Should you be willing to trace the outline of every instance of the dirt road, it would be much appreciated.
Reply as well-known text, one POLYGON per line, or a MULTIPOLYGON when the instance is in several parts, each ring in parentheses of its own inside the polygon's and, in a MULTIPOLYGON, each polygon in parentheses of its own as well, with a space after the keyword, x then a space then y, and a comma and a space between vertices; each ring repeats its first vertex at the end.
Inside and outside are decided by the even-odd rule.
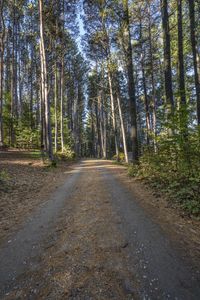
POLYGON ((0 247, 0 275, 1 299, 89 299, 100 299, 104 300, 115 299, 200 299, 200 283, 199 268, 190 257, 188 249, 179 248, 179 241, 175 242, 171 240, 167 233, 136 200, 133 194, 115 174, 114 166, 111 162, 91 160, 86 160, 76 165, 70 170, 65 183, 54 192, 45 203, 38 207, 26 221, 0 247))

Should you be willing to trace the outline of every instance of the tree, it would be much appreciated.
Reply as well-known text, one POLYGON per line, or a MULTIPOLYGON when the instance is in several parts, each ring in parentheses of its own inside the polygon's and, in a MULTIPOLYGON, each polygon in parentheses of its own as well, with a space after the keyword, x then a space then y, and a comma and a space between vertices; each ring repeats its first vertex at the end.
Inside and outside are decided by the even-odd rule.
POLYGON ((130 30, 129 17, 129 13, 128 0, 123 0, 123 36, 125 44, 124 47, 127 59, 126 64, 127 64, 128 82, 129 104, 130 113, 131 125, 132 148, 133 156, 133 161, 135 162, 137 161, 139 156, 138 149, 137 117, 136 105, 135 84, 133 74, 133 63, 132 54, 131 37, 130 30))
POLYGON ((195 4, 194 0, 188 0, 189 9, 190 25, 190 34, 192 50, 193 58, 194 71, 195 81, 196 94, 197 102, 197 117, 198 125, 200 125, 200 64, 198 55, 197 42, 195 15, 195 4))
POLYGON ((174 102, 172 86, 172 80, 171 61, 171 49, 170 30, 169 20, 168 9, 168 0, 161 0, 162 21, 163 32, 164 50, 164 68, 165 86, 166 104, 170 107, 170 111, 173 112, 174 110, 174 102))
POLYGON ((47 69, 47 65, 46 54, 44 36, 44 31, 43 10, 43 0, 39 0, 39 5, 40 25, 40 51, 41 71, 41 87, 42 103, 44 103, 44 108, 45 116, 44 121, 45 119, 45 135, 46 149, 48 153, 50 160, 53 161, 53 155, 52 140, 51 121, 50 110, 50 106, 48 94, 48 86, 47 69))
POLYGON ((4 8, 4 0, 1 0, 0 3, 0 147, 3 146, 4 142, 3 131, 3 85, 4 61, 4 51, 5 35, 5 31, 4 14, 3 16, 4 8))
POLYGON ((186 105, 185 85, 185 77, 184 66, 183 47, 183 38, 182 19, 182 0, 177 0, 177 10, 178 14, 177 15, 178 33, 178 76, 179 86, 179 90, 181 105, 184 106, 186 105))

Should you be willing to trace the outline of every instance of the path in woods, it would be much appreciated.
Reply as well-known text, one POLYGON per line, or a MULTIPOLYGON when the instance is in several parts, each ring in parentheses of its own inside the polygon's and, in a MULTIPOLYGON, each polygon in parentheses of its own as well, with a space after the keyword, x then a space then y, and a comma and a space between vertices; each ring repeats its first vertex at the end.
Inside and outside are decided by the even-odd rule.
POLYGON ((39 207, 14 235, 9 238, 0 249, 0 275, 1 299, 121 299, 200 299, 200 279, 197 266, 194 267, 189 257, 185 257, 183 251, 179 251, 170 240, 166 233, 138 203, 131 192, 115 175, 114 165, 108 161, 86 160, 74 166, 64 184, 51 195, 46 203, 39 207))

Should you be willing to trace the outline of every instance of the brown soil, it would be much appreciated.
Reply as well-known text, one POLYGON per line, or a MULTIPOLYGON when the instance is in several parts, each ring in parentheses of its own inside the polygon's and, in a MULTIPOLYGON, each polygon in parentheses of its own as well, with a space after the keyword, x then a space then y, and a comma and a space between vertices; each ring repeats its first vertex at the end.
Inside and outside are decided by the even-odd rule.
POLYGON ((4 170, 6 177, 4 181, 0 183, 0 242, 12 232, 16 229, 18 225, 30 215, 34 208, 47 200, 47 196, 59 186, 60 186, 66 177, 65 173, 67 165, 66 163, 59 163, 56 168, 51 168, 45 167, 41 160, 36 158, 28 152, 11 150, 4 152, 0 152, 0 172, 4 170))

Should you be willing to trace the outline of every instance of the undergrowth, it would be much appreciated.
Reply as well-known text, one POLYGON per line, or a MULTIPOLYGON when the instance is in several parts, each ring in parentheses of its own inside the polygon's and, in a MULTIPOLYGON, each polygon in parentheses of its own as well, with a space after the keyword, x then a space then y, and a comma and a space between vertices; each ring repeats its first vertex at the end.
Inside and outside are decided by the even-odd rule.
POLYGON ((178 137, 174 136, 169 139, 163 139, 159 141, 159 145, 156 153, 148 149, 145 150, 137 165, 129 165, 128 170, 129 176, 140 178, 150 185, 153 189, 164 194, 173 204, 182 208, 190 215, 200 218, 200 162, 199 140, 196 136, 192 135, 188 138, 187 146, 182 147, 181 142, 177 143, 177 139, 178 137))

